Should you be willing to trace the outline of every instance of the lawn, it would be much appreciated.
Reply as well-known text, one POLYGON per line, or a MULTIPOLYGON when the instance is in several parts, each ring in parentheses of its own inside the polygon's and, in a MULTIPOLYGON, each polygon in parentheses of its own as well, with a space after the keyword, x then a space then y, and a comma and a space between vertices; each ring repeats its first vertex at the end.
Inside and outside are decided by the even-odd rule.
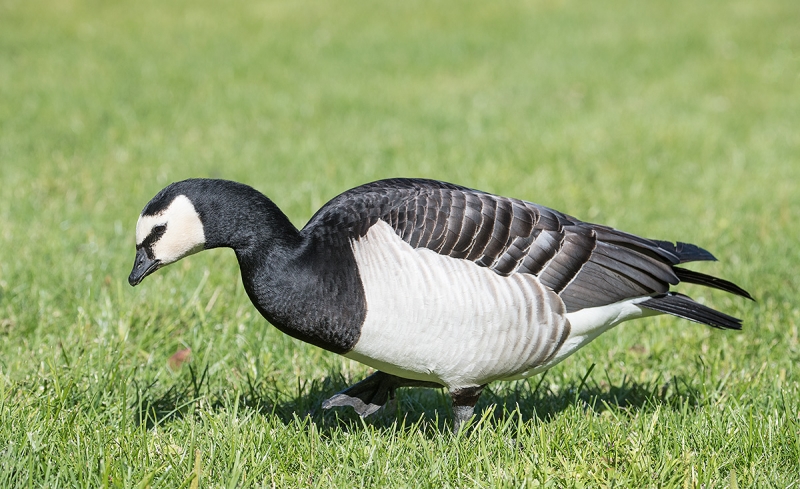
POLYGON ((689 487, 796 487, 800 474, 800 277, 800 4, 795 0, 676 1, 356 2, 0 0, 0 487, 689 487), (742 332, 720 331, 666 316, 622 324, 543 375, 523 381, 490 385, 470 429, 454 437, 449 430, 449 398, 440 390, 402 390, 395 405, 362 422, 351 410, 321 411, 321 400, 368 373, 368 368, 284 336, 259 316, 243 291, 232 251, 203 252, 155 274, 134 290, 125 281, 134 258, 134 224, 144 204, 166 183, 193 176, 242 180, 269 195, 298 226, 337 193, 370 180, 396 176, 435 178, 535 202, 647 237, 697 243, 720 258, 693 268, 738 282, 755 296, 755 303, 689 285, 681 290, 745 321, 742 332), (191 348, 187 362, 172 356, 191 348))

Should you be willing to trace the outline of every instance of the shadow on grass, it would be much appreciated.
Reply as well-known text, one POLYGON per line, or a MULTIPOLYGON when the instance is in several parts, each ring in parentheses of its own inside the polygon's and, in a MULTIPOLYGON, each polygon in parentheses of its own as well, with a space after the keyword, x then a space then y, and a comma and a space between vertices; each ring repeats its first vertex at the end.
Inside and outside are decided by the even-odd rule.
MULTIPOLYGON (((230 410, 234 405, 240 410, 251 410, 265 416, 276 416, 284 425, 306 417, 325 435, 332 430, 357 431, 368 425, 383 428, 391 427, 394 423, 413 424, 421 430, 441 432, 450 429, 450 399, 445 389, 405 388, 399 390, 396 399, 371 416, 363 420, 350 408, 321 409, 321 404, 327 398, 360 379, 349 382, 340 374, 333 374, 325 379, 298 383, 294 392, 280 391, 271 379, 254 380, 248 377, 246 384, 238 386, 239 393, 232 393, 229 385, 215 385, 209 377, 208 365, 200 372, 189 366, 187 376, 165 390, 155 382, 143 388, 137 385, 137 398, 132 408, 136 422, 149 428, 191 415, 199 410, 230 410)), ((608 410, 630 415, 646 407, 660 406, 675 410, 698 407, 707 396, 678 376, 663 383, 659 378, 649 382, 638 382, 625 378, 616 384, 609 379, 598 382, 591 377, 593 364, 583 377, 561 387, 547 381, 547 373, 525 381, 495 383, 486 388, 476 408, 476 413, 486 415, 486 410, 492 410, 490 421, 500 424, 511 415, 526 422, 532 419, 547 423, 565 410, 575 407, 598 414, 608 410)))

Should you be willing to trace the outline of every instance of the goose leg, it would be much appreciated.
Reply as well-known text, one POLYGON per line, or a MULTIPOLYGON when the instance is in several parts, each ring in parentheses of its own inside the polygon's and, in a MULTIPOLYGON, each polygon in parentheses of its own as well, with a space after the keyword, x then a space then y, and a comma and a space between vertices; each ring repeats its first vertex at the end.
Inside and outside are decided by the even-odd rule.
POLYGON ((322 408, 327 409, 340 406, 351 406, 363 418, 375 412, 387 402, 395 397, 395 392, 398 387, 424 387, 441 388, 439 384, 402 378, 378 371, 361 381, 336 394, 322 403, 322 408))
POLYGON ((458 433, 463 423, 469 420, 473 415, 475 406, 480 396, 485 385, 474 387, 470 387, 453 390, 450 392, 452 400, 454 417, 453 426, 453 432, 458 433))

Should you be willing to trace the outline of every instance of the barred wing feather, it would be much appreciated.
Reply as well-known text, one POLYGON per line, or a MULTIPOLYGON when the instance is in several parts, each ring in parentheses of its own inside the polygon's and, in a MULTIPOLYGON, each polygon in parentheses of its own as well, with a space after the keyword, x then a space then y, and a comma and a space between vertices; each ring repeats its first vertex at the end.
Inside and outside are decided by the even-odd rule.
POLYGON ((731 283, 717 278, 679 268, 674 265, 690 261, 715 260, 710 253, 694 245, 645 239, 607 227, 583 222, 560 212, 522 200, 502 197, 442 182, 418 179, 392 179, 367 184, 347 192, 334 199, 314 216, 304 230, 322 235, 329 241, 343 241, 361 236, 379 219, 388 223, 402 239, 414 248, 426 248, 453 258, 471 261, 502 276, 519 273, 535 275, 544 284, 560 295, 568 312, 614 303, 632 297, 667 295, 671 286, 683 280, 726 290, 749 298, 749 294, 731 283))

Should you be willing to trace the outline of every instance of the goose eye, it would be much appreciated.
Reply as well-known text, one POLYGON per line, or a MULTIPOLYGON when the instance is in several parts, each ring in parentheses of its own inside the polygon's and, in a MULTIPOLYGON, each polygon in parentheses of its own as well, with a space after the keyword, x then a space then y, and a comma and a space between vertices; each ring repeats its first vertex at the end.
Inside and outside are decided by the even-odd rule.
POLYGON ((157 234, 163 234, 166 230, 166 225, 164 224, 160 225, 155 226, 152 230, 152 233, 157 234))

